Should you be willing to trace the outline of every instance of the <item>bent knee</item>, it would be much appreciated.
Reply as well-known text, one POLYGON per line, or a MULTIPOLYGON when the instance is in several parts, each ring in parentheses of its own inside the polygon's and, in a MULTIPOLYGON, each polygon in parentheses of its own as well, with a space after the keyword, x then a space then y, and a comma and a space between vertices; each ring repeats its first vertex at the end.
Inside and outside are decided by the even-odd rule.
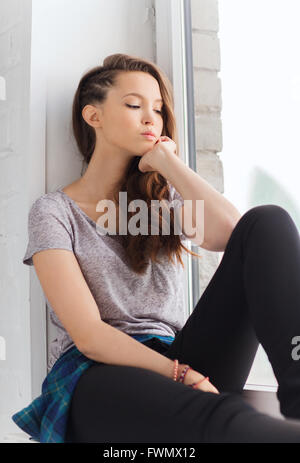
POLYGON ((281 206, 274 204, 267 204, 265 205, 261 205, 255 206, 249 209, 244 215, 247 216, 251 215, 252 216, 268 218, 275 215, 276 216, 289 216, 289 214, 286 209, 281 206))
POLYGON ((241 217, 240 222, 240 226, 243 224, 262 224, 264 229, 268 227, 272 229, 277 228, 280 223, 293 222, 291 217, 287 210, 280 206, 275 204, 269 204, 263 205, 255 206, 251 208, 241 217))

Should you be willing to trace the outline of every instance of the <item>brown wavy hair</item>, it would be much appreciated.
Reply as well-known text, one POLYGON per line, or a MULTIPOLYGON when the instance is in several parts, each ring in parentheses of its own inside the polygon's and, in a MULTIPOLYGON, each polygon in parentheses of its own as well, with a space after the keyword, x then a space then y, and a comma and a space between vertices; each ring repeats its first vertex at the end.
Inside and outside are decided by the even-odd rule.
MULTIPOLYGON (((176 155, 179 156, 178 136, 174 112, 174 103, 172 86, 166 74, 153 63, 135 56, 117 53, 104 58, 103 65, 95 67, 89 70, 81 77, 74 97, 72 109, 72 123, 75 140, 86 164, 89 163, 94 151, 96 143, 96 137, 94 129, 83 118, 82 111, 86 104, 101 103, 105 101, 109 88, 116 84, 116 78, 120 72, 140 71, 151 74, 158 82, 163 101, 162 111, 163 123, 163 129, 162 134, 174 140, 177 146, 176 155)), ((164 224, 161 208, 159 208, 159 215, 157 223, 159 228, 159 235, 144 235, 140 234, 136 235, 119 235, 131 268, 138 274, 143 274, 149 264, 149 259, 157 263, 159 253, 166 256, 174 264, 173 254, 177 257, 183 267, 184 266, 181 256, 182 249, 195 256, 202 257, 186 248, 182 243, 179 235, 174 235, 174 212, 172 206, 169 210, 170 235, 161 235, 164 224)), ((147 203, 148 207, 149 231, 151 224, 151 200, 170 200, 168 180, 158 172, 141 172, 138 167, 141 156, 135 156, 129 164, 119 190, 116 194, 115 201, 119 205, 118 196, 120 191, 127 192, 127 206, 132 200, 141 199, 147 203)), ((129 221, 134 212, 128 212, 129 221)))

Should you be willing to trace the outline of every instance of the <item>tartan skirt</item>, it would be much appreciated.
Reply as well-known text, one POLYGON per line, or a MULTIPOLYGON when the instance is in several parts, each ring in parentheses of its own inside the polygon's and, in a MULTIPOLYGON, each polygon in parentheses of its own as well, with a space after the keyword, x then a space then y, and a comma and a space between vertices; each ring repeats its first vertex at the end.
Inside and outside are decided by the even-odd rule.
MULTIPOLYGON (((62 443, 66 442, 65 438, 67 427, 68 413, 74 389, 82 373, 97 362, 88 358, 79 351, 75 345, 69 349, 56 361, 44 380, 42 384, 42 394, 32 401, 28 406, 17 412, 11 417, 15 424, 19 427, 26 433, 30 435, 32 440, 41 443, 62 443)), ((158 338, 170 345, 173 341, 175 337, 167 336, 162 336, 147 334, 129 335, 141 342, 145 342, 152 338, 158 338)))

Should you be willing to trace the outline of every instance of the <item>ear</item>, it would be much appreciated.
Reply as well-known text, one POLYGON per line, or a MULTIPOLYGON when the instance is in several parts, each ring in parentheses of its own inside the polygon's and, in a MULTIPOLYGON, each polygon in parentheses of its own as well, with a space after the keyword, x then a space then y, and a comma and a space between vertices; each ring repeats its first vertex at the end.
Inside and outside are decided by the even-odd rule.
POLYGON ((87 123, 94 128, 101 127, 101 109, 93 105, 86 105, 82 110, 82 116, 87 123))

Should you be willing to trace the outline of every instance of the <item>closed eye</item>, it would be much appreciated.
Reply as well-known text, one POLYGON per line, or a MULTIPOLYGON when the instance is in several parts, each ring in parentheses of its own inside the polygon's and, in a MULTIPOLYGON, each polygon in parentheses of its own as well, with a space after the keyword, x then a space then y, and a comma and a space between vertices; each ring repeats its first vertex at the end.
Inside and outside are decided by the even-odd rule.
MULTIPOLYGON (((135 108, 140 108, 140 106, 138 106, 126 104, 126 106, 132 108, 137 109, 135 108)), ((162 111, 156 110, 155 111, 157 112, 161 114, 162 114, 162 111)))

